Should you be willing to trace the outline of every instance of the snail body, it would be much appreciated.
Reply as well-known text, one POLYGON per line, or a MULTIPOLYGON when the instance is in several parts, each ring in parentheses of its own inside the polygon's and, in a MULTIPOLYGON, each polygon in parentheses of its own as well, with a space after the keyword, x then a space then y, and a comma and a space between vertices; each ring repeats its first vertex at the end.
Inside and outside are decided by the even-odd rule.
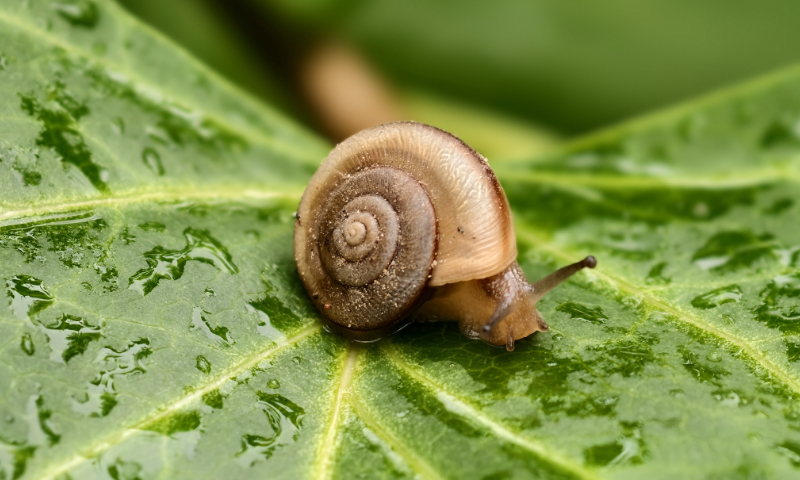
POLYGON ((515 340, 549 328, 534 305, 545 292, 584 266, 595 266, 593 256, 565 268, 535 284, 529 284, 516 261, 517 251, 510 209, 505 194, 485 159, 457 138, 439 129, 414 122, 395 122, 366 129, 341 142, 324 161, 307 186, 300 203, 295 224, 294 247, 298 272, 309 294, 330 328, 364 341, 378 338, 405 326, 410 320, 458 320, 461 331, 467 336, 512 349, 515 340))

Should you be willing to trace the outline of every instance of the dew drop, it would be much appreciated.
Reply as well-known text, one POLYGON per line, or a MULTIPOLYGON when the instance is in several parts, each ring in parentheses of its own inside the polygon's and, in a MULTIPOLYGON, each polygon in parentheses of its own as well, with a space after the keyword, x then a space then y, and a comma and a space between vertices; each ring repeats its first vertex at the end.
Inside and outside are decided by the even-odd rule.
POLYGON ((146 223, 139 224, 138 227, 143 230, 147 231, 151 231, 162 232, 166 230, 166 226, 162 223, 158 222, 144 222, 146 223))
POLYGON ((160 176, 163 176, 165 172, 161 160, 160 156, 156 150, 150 147, 146 147, 142 152, 142 159, 145 164, 155 173, 160 176))
POLYGON ((569 314, 571 318, 594 324, 604 324, 608 318, 604 313, 601 307, 591 308, 584 305, 572 302, 568 302, 560 305, 555 309, 557 311, 569 314))
POLYGON ((98 23, 98 10, 95 4, 90 1, 64 1, 52 3, 53 9, 57 11, 60 16, 69 22, 72 26, 87 28, 92 28, 98 23))
POLYGON ((142 465, 134 461, 125 461, 119 458, 117 458, 114 462, 109 465, 107 469, 110 478, 115 479, 136 479, 141 478, 139 474, 143 469, 142 465))
POLYGON ((272 389, 276 389, 280 388, 280 384, 278 380, 276 379, 271 379, 267 381, 267 386, 272 389))
POLYGON ((215 409, 222 409, 224 406, 224 402, 223 397, 218 388, 214 390, 203 394, 202 399, 205 404, 215 409))
POLYGON ((116 118, 111 121, 112 127, 112 128, 116 134, 121 135, 125 133, 125 124, 123 119, 119 117, 116 118))
POLYGON ((238 462, 245 466, 250 466, 259 459, 270 458, 276 446, 289 444, 297 440, 299 431, 302 427, 305 410, 294 402, 279 394, 270 394, 259 391, 257 395, 258 400, 256 404, 264 413, 269 420, 269 428, 252 433, 245 434, 241 439, 242 450, 236 454, 238 462))
POLYGON ((741 300, 743 293, 739 285, 731 284, 705 293, 694 298, 691 302, 693 307, 701 309, 708 309, 715 308, 726 303, 736 302, 737 303, 741 300))
POLYGON ((230 254, 225 247, 205 230, 197 230, 190 227, 183 232, 187 245, 181 250, 171 250, 158 246, 142 254, 148 266, 138 271, 129 278, 129 288, 138 291, 143 295, 147 295, 163 280, 177 280, 183 275, 186 263, 191 260, 210 265, 231 274, 238 273, 238 268, 233 262, 230 254))
POLYGON ((185 432, 194 430, 199 427, 201 422, 200 413, 196 411, 189 411, 187 412, 178 412, 157 421, 144 427, 144 429, 156 432, 166 436, 170 436, 180 432, 185 432))
POLYGON ((95 377, 86 384, 86 394, 80 398, 75 398, 72 407, 74 411, 92 417, 107 416, 117 404, 115 381, 116 377, 124 377, 146 373, 144 360, 152 354, 149 338, 140 338, 129 343, 119 351, 109 347, 101 348, 94 362, 102 365, 101 369, 95 377))
POLYGON ((37 319, 32 322, 42 329, 48 338, 48 342, 51 352, 51 360, 61 363, 67 363, 73 358, 84 353, 91 342, 98 341, 102 336, 100 325, 92 325, 81 317, 66 314, 62 314, 58 319, 46 323, 37 319))
POLYGON ((189 329, 202 331, 209 340, 214 344, 220 346, 227 346, 235 344, 235 343, 230 334, 227 327, 219 325, 215 327, 211 323, 206 317, 210 313, 205 311, 200 307, 194 307, 192 315, 192 323, 189 329))
POLYGON ((198 355, 196 359, 196 368, 202 372, 208 374, 211 370, 211 365, 209 361, 202 355, 198 355))
POLYGON ((707 354, 706 359, 712 362, 717 363, 721 361, 722 359, 721 355, 717 352, 709 352, 711 353, 707 354))
POLYGON ((37 314, 54 303, 54 298, 45 287, 42 280, 26 275, 18 275, 6 281, 7 283, 8 293, 11 298, 10 306, 15 315, 21 319, 27 319, 37 314))
POLYGON ((29 356, 32 356, 35 352, 35 346, 32 339, 30 333, 24 333, 21 338, 20 348, 29 356))

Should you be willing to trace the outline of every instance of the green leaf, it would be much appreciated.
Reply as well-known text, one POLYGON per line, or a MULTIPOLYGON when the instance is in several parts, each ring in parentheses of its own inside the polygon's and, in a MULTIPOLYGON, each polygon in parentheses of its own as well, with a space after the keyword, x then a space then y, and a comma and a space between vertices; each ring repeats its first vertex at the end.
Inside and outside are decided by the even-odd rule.
POLYGON ((303 186, 329 147, 246 96, 107 2, 14 2, 0 2, 0 267, 4 299, 0 310, 0 478, 261 478, 265 477, 584 478, 776 478, 796 476, 800 460, 800 318, 800 242, 798 181, 800 177, 800 72, 794 70, 588 138, 549 158, 497 166, 515 213, 521 263, 530 279, 540 277, 559 265, 593 252, 601 264, 555 290, 539 304, 552 330, 519 342, 513 354, 460 336, 454 323, 418 324, 378 344, 356 346, 324 331, 295 273, 292 251, 293 212, 303 186))

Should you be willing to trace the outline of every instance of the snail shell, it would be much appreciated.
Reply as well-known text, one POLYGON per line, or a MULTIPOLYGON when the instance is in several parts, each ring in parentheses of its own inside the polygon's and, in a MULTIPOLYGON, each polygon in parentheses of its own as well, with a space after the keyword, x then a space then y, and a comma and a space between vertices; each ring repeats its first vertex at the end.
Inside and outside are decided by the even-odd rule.
POLYGON ((458 320, 463 333, 512 349, 514 340, 548 328, 535 307, 537 297, 515 260, 517 253, 510 208, 500 184, 484 158, 454 136, 433 127, 413 122, 397 122, 366 129, 345 140, 330 153, 308 184, 298 208, 294 244, 298 272, 310 296, 333 330, 345 332, 360 340, 369 340, 403 327, 412 318, 430 320, 458 320))

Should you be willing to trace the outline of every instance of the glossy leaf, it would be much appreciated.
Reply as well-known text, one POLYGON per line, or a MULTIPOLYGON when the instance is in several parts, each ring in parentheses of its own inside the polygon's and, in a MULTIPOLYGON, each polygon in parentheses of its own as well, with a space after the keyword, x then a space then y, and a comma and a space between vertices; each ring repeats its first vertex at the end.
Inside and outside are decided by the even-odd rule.
POLYGON ((800 369, 800 229, 798 225, 800 162, 800 72, 789 72, 586 139, 549 159, 500 165, 498 172, 514 209, 522 266, 531 279, 590 252, 599 257, 599 267, 560 286, 539 305, 552 330, 519 342, 513 354, 461 336, 453 323, 417 324, 378 344, 355 346, 325 332, 296 275, 292 253, 293 213, 303 186, 328 147, 238 91, 108 2, 3 2, 0 13, 0 267, 5 300, 0 305, 0 478, 319 478, 323 477, 524 478, 774 478, 796 476, 800 465, 800 369))

